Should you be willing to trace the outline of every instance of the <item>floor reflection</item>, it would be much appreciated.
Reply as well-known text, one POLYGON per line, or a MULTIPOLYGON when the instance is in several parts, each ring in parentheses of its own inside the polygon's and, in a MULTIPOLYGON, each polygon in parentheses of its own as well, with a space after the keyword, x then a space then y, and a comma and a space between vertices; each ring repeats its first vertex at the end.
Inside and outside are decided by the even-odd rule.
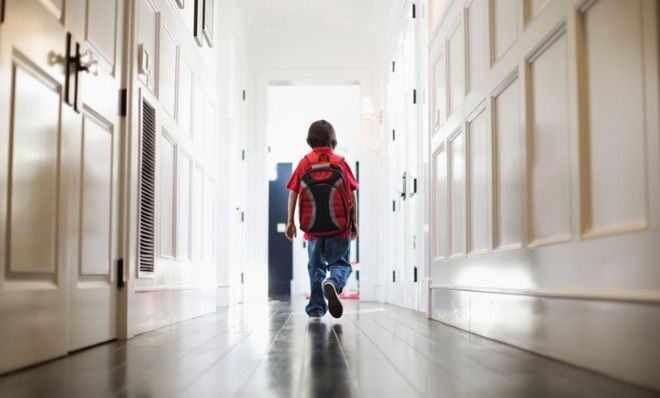
POLYGON ((303 310, 305 304, 296 301, 249 304, 187 321, 138 336, 128 341, 105 344, 23 371, 0 377, 0 397, 298 397, 482 397, 655 397, 655 393, 637 388, 597 374, 538 356, 426 319, 423 315, 388 305, 347 302, 344 316, 339 320, 326 316, 319 322, 310 322, 303 310))
POLYGON ((330 327, 324 322, 314 322, 309 324, 308 332, 309 360, 308 358, 309 371, 308 375, 309 383, 308 394, 312 397, 347 397, 355 395, 351 389, 351 375, 341 349, 341 325, 335 324, 330 327))

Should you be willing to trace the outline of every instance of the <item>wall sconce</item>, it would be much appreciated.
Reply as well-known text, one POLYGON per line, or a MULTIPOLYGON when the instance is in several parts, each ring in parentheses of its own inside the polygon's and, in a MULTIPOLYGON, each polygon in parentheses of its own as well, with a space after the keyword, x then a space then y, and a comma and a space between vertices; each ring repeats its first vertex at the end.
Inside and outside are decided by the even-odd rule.
POLYGON ((383 118, 382 111, 376 111, 371 97, 363 97, 361 105, 361 115, 365 118, 369 120, 377 122, 381 125, 383 118))

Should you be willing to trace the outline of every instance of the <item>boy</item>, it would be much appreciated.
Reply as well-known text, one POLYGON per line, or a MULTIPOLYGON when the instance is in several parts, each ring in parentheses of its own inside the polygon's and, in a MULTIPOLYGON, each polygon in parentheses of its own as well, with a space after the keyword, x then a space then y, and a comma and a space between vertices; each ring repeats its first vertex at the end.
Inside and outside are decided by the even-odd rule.
MULTIPOLYGON (((332 125, 323 119, 311 124, 308 131, 307 143, 313 150, 301 160, 293 173, 286 187, 290 190, 288 205, 288 223, 286 229, 286 237, 291 241, 296 235, 296 228, 293 217, 303 178, 313 165, 319 163, 320 159, 336 165, 339 171, 343 172, 343 178, 350 193, 350 227, 331 236, 324 234, 305 233, 304 237, 308 242, 308 268, 311 290, 310 298, 306 311, 311 320, 318 321, 328 309, 332 316, 336 318, 342 317, 343 309, 339 296, 352 270, 350 263, 350 241, 358 236, 357 214, 357 200, 355 192, 359 187, 348 164, 333 152, 337 144, 336 134, 332 125), (326 280, 326 270, 330 270, 330 275, 326 280)), ((314 220, 322 224, 330 224, 329 220, 314 220)), ((337 222, 333 213, 333 222, 337 222)))

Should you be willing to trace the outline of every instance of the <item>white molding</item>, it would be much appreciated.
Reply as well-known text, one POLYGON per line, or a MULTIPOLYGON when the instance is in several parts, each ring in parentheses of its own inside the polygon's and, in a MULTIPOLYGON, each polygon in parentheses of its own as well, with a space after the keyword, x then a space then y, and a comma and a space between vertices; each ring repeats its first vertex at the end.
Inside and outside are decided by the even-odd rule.
POLYGON ((483 293, 509 295, 513 295, 560 299, 585 300, 603 301, 629 303, 637 303, 660 304, 660 291, 628 291, 606 290, 569 290, 535 289, 513 288, 480 287, 456 285, 455 286, 445 285, 435 285, 431 284, 430 289, 483 293))

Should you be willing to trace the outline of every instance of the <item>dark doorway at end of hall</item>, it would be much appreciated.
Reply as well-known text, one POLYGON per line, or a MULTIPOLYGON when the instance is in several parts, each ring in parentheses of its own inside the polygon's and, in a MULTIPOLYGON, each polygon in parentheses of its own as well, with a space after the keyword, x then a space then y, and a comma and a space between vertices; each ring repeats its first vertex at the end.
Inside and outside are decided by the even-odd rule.
POLYGON ((291 242, 285 237, 284 232, 287 221, 287 209, 289 192, 286 187, 287 182, 292 172, 292 163, 278 163, 276 167, 277 176, 276 179, 269 181, 269 192, 268 257, 268 293, 270 298, 288 298, 291 294, 291 282, 293 274, 293 252, 291 242))

